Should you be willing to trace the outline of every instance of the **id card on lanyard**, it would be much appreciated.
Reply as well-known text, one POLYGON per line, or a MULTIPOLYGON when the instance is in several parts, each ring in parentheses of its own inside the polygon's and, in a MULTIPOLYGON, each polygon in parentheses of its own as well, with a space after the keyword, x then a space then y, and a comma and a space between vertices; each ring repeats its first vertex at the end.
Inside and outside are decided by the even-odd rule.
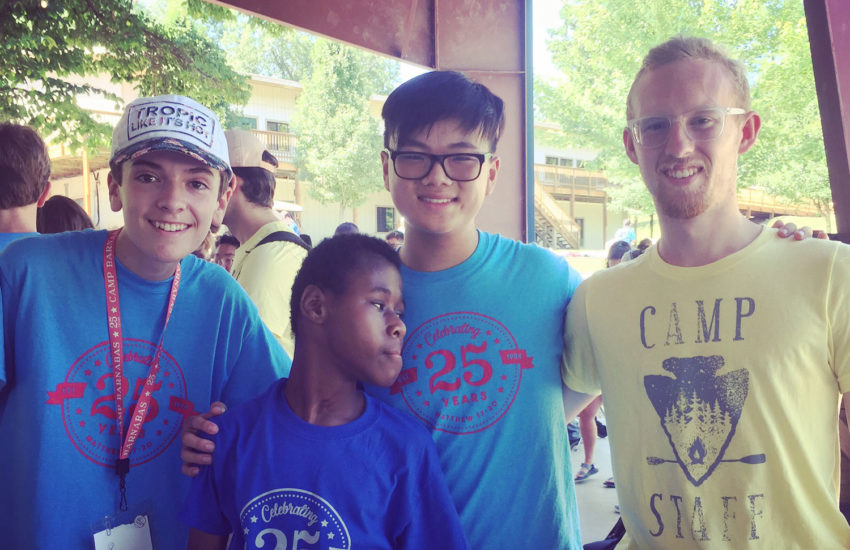
POLYGON ((181 274, 179 262, 176 267, 171 285, 164 324, 152 363, 137 403, 131 413, 125 430, 124 413, 125 415, 124 400, 128 391, 124 377, 122 327, 115 254, 115 248, 120 229, 109 232, 104 246, 103 259, 103 267, 107 313, 109 345, 109 355, 112 364, 115 393, 115 403, 120 450, 116 465, 116 473, 119 479, 119 488, 120 494, 119 507, 121 512, 127 512, 128 506, 126 487, 126 478, 130 471, 130 454, 139 437, 146 417, 150 409, 156 379, 160 366, 159 362, 166 328, 176 300, 181 274))

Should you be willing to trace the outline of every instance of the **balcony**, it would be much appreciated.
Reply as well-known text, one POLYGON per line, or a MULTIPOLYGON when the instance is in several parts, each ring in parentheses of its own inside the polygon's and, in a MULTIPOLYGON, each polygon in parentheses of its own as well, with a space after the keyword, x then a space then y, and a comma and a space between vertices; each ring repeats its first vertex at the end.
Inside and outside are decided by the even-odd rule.
POLYGON ((293 165, 297 139, 295 135, 291 133, 277 132, 252 129, 251 132, 265 145, 266 149, 277 158, 280 164, 279 170, 286 171, 294 171, 295 169, 293 165))
POLYGON ((535 183, 539 185, 554 198, 558 200, 568 200, 572 197, 581 202, 603 203, 607 201, 606 189, 608 185, 608 180, 604 172, 587 170, 582 168, 568 167, 544 164, 534 164, 535 183))

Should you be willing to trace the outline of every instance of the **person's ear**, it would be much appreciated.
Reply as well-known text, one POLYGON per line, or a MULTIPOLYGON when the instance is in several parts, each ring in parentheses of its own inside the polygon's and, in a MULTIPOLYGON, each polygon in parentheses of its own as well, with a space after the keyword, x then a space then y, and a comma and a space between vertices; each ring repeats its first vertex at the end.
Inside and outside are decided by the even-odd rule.
POLYGON ((113 176, 112 172, 110 171, 107 177, 108 192, 109 192, 110 207, 113 212, 119 212, 122 208, 122 203, 119 191, 119 185, 113 176))
POLYGON ((389 192, 389 164, 391 160, 388 153, 385 151, 381 151, 380 155, 382 164, 382 168, 383 178, 385 187, 389 192))
POLYGON ((496 184, 498 174, 500 167, 500 158, 496 156, 492 156, 490 160, 488 168, 487 177, 485 196, 491 194, 496 184))
POLYGON ((322 324, 326 318, 327 312, 327 303, 326 305, 327 296, 325 292, 315 285, 310 284, 306 287, 302 293, 299 305, 301 315, 306 319, 315 324, 322 324))
POLYGON ((217 206, 212 218, 211 226, 218 228, 222 225, 229 200, 230 201, 235 190, 236 182, 236 178, 234 175, 232 182, 218 198, 217 206))
POLYGON ((626 153, 629 159, 635 164, 639 164, 634 142, 633 137, 628 127, 623 130, 623 141, 626 153))
POLYGON ((761 123, 759 115, 752 111, 747 113, 745 121, 741 129, 741 140, 738 149, 738 154, 742 154, 751 148, 755 143, 760 127, 761 123))
POLYGON ((37 200, 37 208, 41 208, 49 197, 51 188, 51 182, 48 180, 45 185, 45 187, 42 192, 39 196, 37 200))

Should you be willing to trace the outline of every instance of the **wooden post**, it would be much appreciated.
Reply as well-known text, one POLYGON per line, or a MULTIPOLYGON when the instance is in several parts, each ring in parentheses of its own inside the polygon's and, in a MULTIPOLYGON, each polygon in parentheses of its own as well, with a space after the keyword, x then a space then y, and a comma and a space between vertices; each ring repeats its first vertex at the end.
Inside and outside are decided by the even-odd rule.
POLYGON ((82 150, 82 173, 83 193, 84 203, 83 205, 84 209, 89 216, 93 218, 91 206, 91 193, 90 168, 88 154, 86 145, 84 143, 82 150))

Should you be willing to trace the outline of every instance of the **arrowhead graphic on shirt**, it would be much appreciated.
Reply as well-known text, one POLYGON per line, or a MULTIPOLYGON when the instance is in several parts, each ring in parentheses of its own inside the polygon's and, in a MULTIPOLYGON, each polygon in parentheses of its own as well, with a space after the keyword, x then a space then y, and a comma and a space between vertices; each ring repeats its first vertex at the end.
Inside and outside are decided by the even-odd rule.
MULTIPOLYGON (((698 486, 707 479, 722 460, 725 452, 736 430, 748 392, 749 372, 745 369, 738 369, 719 376, 716 372, 725 365, 723 357, 715 355, 684 358, 669 358, 663 361, 663 369, 673 374, 675 378, 663 375, 649 375, 644 378, 646 392, 658 415, 675 455, 676 461, 693 484, 698 486)), ((647 461, 651 464, 671 461, 649 457, 647 461)))

